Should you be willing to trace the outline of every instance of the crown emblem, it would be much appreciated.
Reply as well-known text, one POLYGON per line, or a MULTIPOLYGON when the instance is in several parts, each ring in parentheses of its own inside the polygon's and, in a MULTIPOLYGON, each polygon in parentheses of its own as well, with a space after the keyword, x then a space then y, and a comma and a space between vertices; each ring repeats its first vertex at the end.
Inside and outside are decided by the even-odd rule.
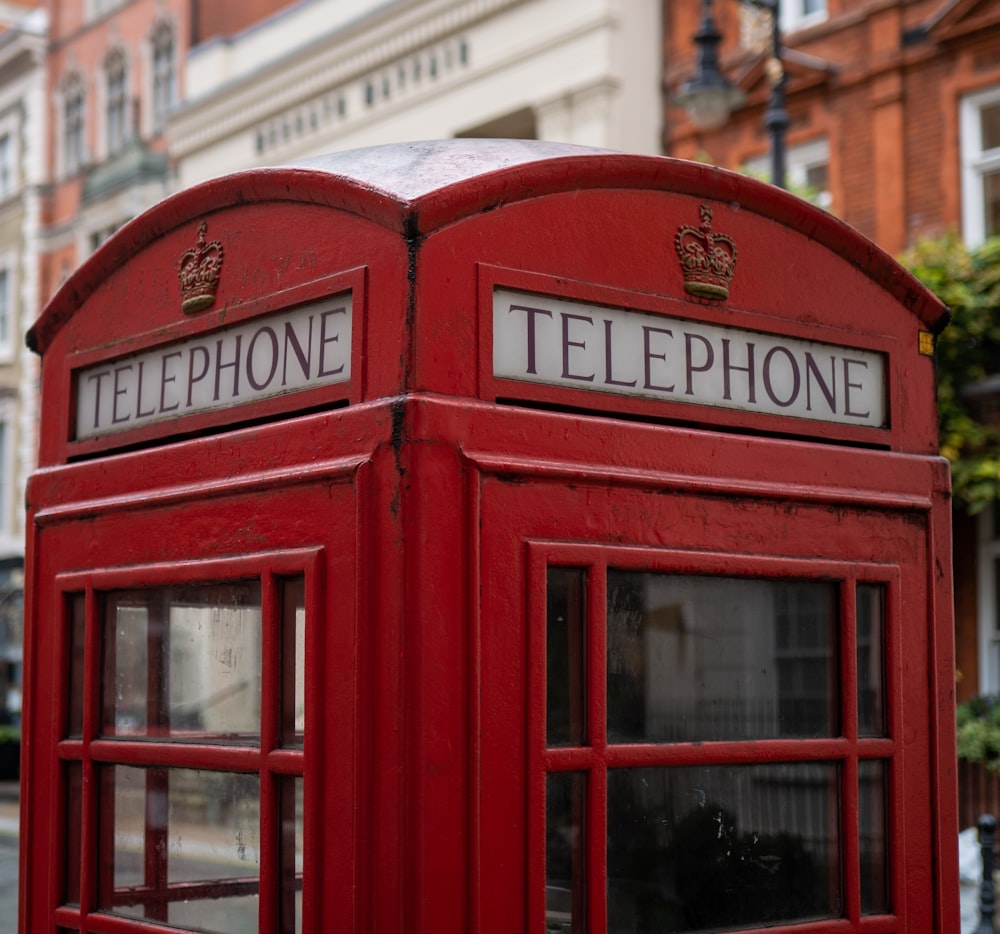
POLYGON ((702 204, 699 210, 701 221, 699 229, 686 225, 679 228, 675 237, 675 247, 680 260, 685 291, 697 297, 720 301, 728 298, 730 284, 735 270, 737 251, 733 240, 725 234, 711 232, 712 210, 708 204, 702 204))
POLYGON ((199 226, 197 244, 185 252, 181 258, 178 269, 182 299, 182 310, 186 313, 194 313, 205 309, 214 304, 224 256, 222 244, 218 241, 206 242, 205 236, 208 225, 203 221, 199 226))

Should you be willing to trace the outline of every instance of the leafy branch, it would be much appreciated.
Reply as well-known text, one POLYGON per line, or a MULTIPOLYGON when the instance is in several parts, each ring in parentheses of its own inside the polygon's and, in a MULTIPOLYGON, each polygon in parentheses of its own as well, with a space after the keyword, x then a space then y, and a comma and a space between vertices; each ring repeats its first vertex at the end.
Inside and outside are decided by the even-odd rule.
POLYGON ((1000 435, 995 426, 982 422, 970 401, 969 388, 991 377, 1000 378, 1000 237, 992 238, 978 248, 967 249, 955 234, 919 243, 904 255, 901 262, 951 309, 951 324, 938 336, 936 350, 940 440, 940 451, 951 463, 954 498, 973 515, 1000 498, 1000 435))

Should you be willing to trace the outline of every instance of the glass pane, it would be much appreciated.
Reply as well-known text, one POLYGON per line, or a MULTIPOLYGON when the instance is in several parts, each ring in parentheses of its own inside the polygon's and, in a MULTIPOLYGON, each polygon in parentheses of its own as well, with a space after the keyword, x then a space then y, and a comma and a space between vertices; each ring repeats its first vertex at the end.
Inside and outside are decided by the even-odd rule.
POLYGON ((992 236, 1000 234, 1000 171, 984 175, 984 191, 986 236, 992 236))
POLYGON ((981 108, 982 147, 984 151, 1000 147, 1000 103, 995 103, 981 108))
POLYGON ((84 662, 85 618, 85 596, 81 593, 67 596, 69 668, 68 687, 68 712, 67 735, 74 738, 81 737, 83 732, 84 662))
POLYGON ((81 806, 83 790, 82 767, 79 763, 71 763, 66 766, 66 781, 65 800, 66 804, 65 825, 65 872, 63 902, 68 904, 79 905, 80 901, 82 842, 82 810, 81 806))
POLYGON ((99 907, 119 914, 219 934, 248 934, 257 930, 260 853, 259 816, 259 780, 257 776, 184 769, 146 769, 115 765, 102 770, 102 826, 112 826, 111 854, 100 859, 99 907), (104 876, 110 863, 111 877, 104 876))
POLYGON ((886 762, 878 760, 861 760, 859 764, 859 854, 861 873, 861 909, 864 914, 886 913, 890 911, 889 855, 889 841, 887 811, 888 789, 888 770, 886 762))
POLYGON ((858 731, 861 736, 886 736, 885 671, 884 651, 885 631, 885 589, 883 585, 871 584, 859 584, 856 590, 857 681, 858 689, 858 731))
POLYGON ((547 742, 549 746, 566 745, 578 745, 585 742, 584 685, 585 581, 586 573, 583 568, 548 568, 547 581, 546 665, 547 717, 547 742))
POLYGON ((608 774, 607 886, 608 934, 631 934, 638 931, 685 932, 781 923, 839 916, 842 911, 839 826, 838 767, 830 762, 736 766, 612 770, 608 774))
POLYGON ((993 601, 995 618, 993 622, 995 631, 1000 632, 1000 555, 993 559, 994 589, 994 597, 993 601))
POLYGON ((584 931, 585 880, 584 869, 585 836, 584 831, 585 796, 585 777, 583 773, 550 773, 547 777, 546 822, 546 934, 576 934, 584 931))
POLYGON ((825 162, 805 167, 805 180, 806 186, 820 192, 826 191, 829 187, 828 166, 825 162))
POLYGON ((236 739, 253 742, 259 737, 261 702, 261 602, 259 581, 116 592, 105 596, 105 634, 103 730, 106 734, 136 736, 170 736, 178 739, 191 738, 236 739))
POLYGON ((304 576, 284 580, 281 585, 282 605, 282 744, 302 748, 304 744, 305 714, 305 612, 304 597, 305 587, 304 576))
POLYGON ((833 582, 806 582, 674 575, 640 572, 608 571, 607 705, 609 742, 671 742, 831 736, 838 729, 836 659, 837 584, 833 582))
POLYGON ((302 886, 304 857, 303 838, 304 823, 303 818, 303 780, 299 778, 281 780, 281 835, 279 857, 280 890, 279 907, 280 918, 279 927, 280 934, 298 934, 302 929, 302 886))

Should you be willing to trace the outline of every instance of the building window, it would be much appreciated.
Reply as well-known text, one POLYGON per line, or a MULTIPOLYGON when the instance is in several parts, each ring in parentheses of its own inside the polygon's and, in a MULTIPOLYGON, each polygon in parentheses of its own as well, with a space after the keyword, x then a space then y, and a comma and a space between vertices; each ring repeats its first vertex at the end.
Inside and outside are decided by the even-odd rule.
POLYGON ((107 152, 109 156, 116 154, 123 148, 126 140, 127 114, 127 91, 125 57, 120 51, 112 54, 106 62, 106 87, 107 91, 106 108, 106 132, 107 152))
POLYGON ((73 77, 67 83, 64 90, 63 113, 63 159, 65 175, 74 175, 84 166, 84 90, 82 81, 77 77, 73 77))
POLYGON ((988 237, 1000 234, 1000 86, 965 98, 961 101, 960 118, 960 138, 963 175, 963 232, 966 242, 972 245, 980 244, 988 237))
POLYGON ((119 229, 123 226, 126 220, 120 222, 109 224, 94 230, 89 234, 87 242, 90 254, 94 252, 119 229))
POLYGON ((827 5, 826 0, 782 0, 780 11, 780 18, 783 31, 790 32, 824 21, 827 17, 827 5))
POLYGON ((155 29, 152 40, 153 86, 153 112, 155 129, 159 131, 163 128, 174 102, 175 68, 175 48, 173 31, 169 23, 161 22, 155 29))
MULTIPOLYGON (((792 147, 786 151, 786 170, 788 187, 800 196, 829 211, 833 202, 829 189, 829 142, 823 139, 792 147)), ((746 161, 742 170, 753 176, 768 180, 770 175, 770 155, 765 155, 746 161)))
POLYGON ((978 617, 979 621, 979 677, 981 694, 1000 694, 1000 503, 994 503, 993 508, 984 510, 979 519, 980 542, 979 553, 978 617))
POLYGON ((13 147, 11 138, 9 133, 0 133, 0 197, 6 197, 11 194, 14 186, 13 173, 13 147))
POLYGON ((10 356, 12 351, 12 320, 11 277, 7 268, 3 266, 0 270, 0 358, 6 358, 10 356))
POLYGON ((10 454, 10 437, 8 417, 5 406, 4 411, 0 412, 0 534, 5 536, 10 534, 11 530, 10 518, 11 514, 11 507, 9 502, 14 486, 12 474, 12 466, 10 454))
POLYGON ((86 20, 88 21, 102 17, 113 11, 124 4, 125 0, 87 0, 86 11, 86 20))

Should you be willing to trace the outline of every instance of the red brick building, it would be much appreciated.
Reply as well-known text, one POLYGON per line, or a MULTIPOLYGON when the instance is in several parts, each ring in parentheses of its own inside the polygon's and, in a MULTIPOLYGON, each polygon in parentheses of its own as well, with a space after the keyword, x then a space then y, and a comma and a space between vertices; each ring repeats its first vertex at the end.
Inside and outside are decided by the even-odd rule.
POLYGON ((240 0, 236 2, 185 0, 48 0, 49 26, 48 84, 50 101, 48 151, 50 194, 44 214, 41 296, 43 304, 72 270, 117 228, 173 190, 164 130, 167 113, 186 97, 183 67, 189 47, 220 35, 230 35, 288 4, 291 0, 240 0))
MULTIPOLYGON (((957 230, 970 245, 1000 232, 1000 0, 782 0, 788 107, 788 179, 791 187, 809 186, 811 196, 894 255, 918 240, 957 230)), ((695 70, 693 36, 697 29, 700 3, 665 3, 664 151, 671 155, 706 160, 728 168, 767 172, 769 144, 762 120, 771 90, 766 29, 761 43, 745 5, 733 0, 716 0, 712 11, 723 38, 719 53, 722 72, 746 94, 746 101, 717 131, 700 132, 674 102, 675 94, 695 70)), ((958 697, 1000 692, 1000 508, 974 518, 955 512, 955 554, 958 697)))

